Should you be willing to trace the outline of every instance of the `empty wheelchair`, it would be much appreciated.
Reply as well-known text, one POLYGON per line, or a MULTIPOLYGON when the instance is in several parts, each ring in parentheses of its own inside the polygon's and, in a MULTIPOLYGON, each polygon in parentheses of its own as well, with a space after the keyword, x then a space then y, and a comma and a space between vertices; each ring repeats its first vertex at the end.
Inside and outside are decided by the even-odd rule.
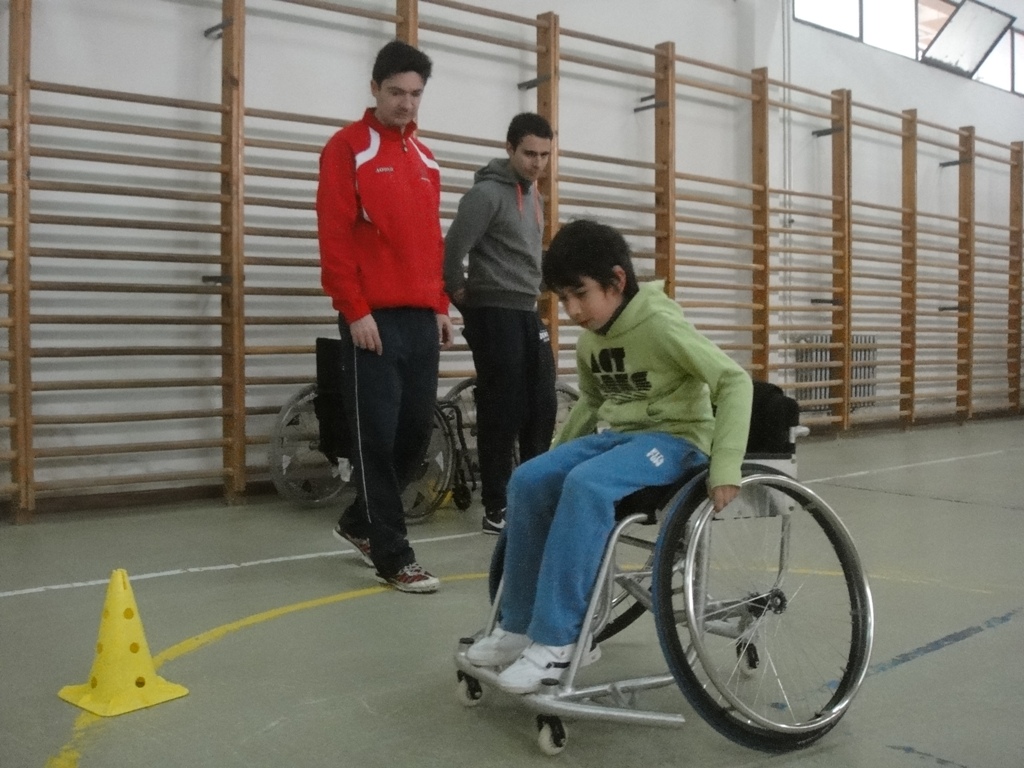
MULTIPOLYGON (((310 506, 347 502, 356 492, 349 482, 351 467, 349 459, 350 441, 339 388, 338 358, 340 342, 336 339, 318 338, 316 342, 317 382, 304 386, 281 409, 270 432, 269 465, 272 482, 282 497, 310 506)), ((470 491, 465 460, 467 449, 460 437, 462 430, 461 416, 455 404, 438 403, 434 410, 434 428, 416 472, 403 494, 406 522, 413 523, 424 521, 452 494, 458 506, 463 510, 470 506, 470 491)))
MULTIPOLYGON (((338 387, 338 339, 318 338, 316 342, 317 381, 304 386, 282 407, 271 430, 269 452, 269 466, 271 479, 278 493, 285 498, 309 506, 344 503, 354 496, 354 488, 350 486, 349 437, 338 387)), ((433 431, 415 475, 403 495, 407 523, 421 523, 450 498, 460 511, 470 508, 479 468, 476 450, 475 378, 466 378, 456 383, 435 405, 433 431)), ((579 395, 571 387, 559 381, 556 386, 559 424, 579 395)))
MULTIPOLYGON (((726 738, 755 749, 779 751, 807 746, 828 732, 847 711, 867 671, 873 635, 873 610, 869 587, 855 546, 843 523, 827 503, 796 480, 795 439, 802 431, 796 404, 771 385, 756 382, 754 415, 739 497, 717 515, 706 495, 706 470, 697 470, 669 487, 645 488, 620 502, 572 662, 561 680, 551 680, 539 692, 518 697, 537 714, 538 742, 544 752, 555 755, 568 741, 564 719, 589 718, 612 722, 679 727, 685 720, 680 712, 642 707, 641 698, 656 689, 676 685, 693 709, 726 738), (579 678, 584 656, 595 642, 605 642, 645 615, 652 615, 661 654, 668 668, 642 677, 581 686, 579 678)), ((460 700, 469 707, 480 703, 485 685, 496 685, 499 669, 473 666, 465 656, 469 645, 492 630, 500 610, 500 590, 498 586, 487 626, 472 637, 461 638, 455 654, 460 700)))

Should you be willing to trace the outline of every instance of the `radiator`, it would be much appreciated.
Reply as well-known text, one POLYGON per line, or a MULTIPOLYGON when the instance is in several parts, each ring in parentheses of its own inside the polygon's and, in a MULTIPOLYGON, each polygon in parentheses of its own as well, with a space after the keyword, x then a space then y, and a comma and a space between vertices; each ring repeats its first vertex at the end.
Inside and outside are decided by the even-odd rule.
MULTIPOLYGON (((805 346, 796 350, 796 362, 801 365, 796 370, 796 382, 801 384, 823 382, 821 386, 799 388, 795 392, 795 397, 801 404, 801 409, 805 411, 827 410, 831 407, 825 402, 814 403, 818 401, 826 401, 830 396, 829 387, 824 383, 833 378, 832 369, 828 365, 831 361, 831 349, 832 337, 824 334, 795 337, 794 342, 805 346), (820 366, 810 365, 819 362, 820 366)), ((872 398, 876 395, 875 375, 877 355, 877 341, 874 335, 854 335, 851 340, 854 347, 851 351, 851 398, 872 398)), ((872 401, 867 400, 853 404, 853 409, 873 405, 872 401)))

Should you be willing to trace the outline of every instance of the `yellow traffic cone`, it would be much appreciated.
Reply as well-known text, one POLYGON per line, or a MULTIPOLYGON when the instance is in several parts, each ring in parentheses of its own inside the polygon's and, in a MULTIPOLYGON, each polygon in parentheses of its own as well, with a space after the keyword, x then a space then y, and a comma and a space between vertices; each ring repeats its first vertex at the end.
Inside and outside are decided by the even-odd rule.
POLYGON ((158 704, 187 695, 188 689, 158 677, 145 637, 132 589, 125 570, 119 569, 112 572, 101 617, 95 658, 87 684, 66 686, 59 691, 59 697, 94 714, 102 716, 115 716, 158 704))

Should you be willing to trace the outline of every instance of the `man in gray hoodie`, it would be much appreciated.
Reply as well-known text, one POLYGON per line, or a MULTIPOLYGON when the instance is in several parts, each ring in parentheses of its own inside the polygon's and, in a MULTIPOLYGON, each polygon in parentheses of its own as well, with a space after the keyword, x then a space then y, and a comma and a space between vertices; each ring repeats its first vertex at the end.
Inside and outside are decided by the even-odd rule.
POLYGON ((472 352, 477 379, 476 394, 478 444, 484 512, 482 531, 497 535, 505 525, 506 488, 513 466, 517 438, 522 462, 549 448, 556 416, 555 367, 547 331, 536 309, 540 292, 543 225, 542 201, 536 182, 548 163, 553 137, 551 126, 541 115, 523 112, 512 119, 507 132, 506 157, 493 160, 475 173, 474 185, 463 197, 445 239, 444 281, 447 293, 464 318, 463 334, 472 352))

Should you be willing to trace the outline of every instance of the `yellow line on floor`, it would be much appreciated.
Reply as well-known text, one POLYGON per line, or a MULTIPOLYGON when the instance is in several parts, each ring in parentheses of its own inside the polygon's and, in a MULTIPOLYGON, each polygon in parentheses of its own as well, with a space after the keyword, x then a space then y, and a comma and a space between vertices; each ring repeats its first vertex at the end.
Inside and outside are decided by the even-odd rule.
MULTIPOLYGON (((212 629, 182 641, 155 655, 152 659, 157 670, 163 664, 208 646, 237 631, 298 612, 359 598, 372 596, 392 591, 390 587, 374 586, 366 588, 344 592, 280 607, 249 616, 212 629)), ((95 725, 113 723, 114 718, 103 718, 88 712, 83 712, 75 719, 71 738, 56 755, 47 760, 44 768, 78 768, 82 751, 95 737, 95 725)), ((470 573, 446 577, 440 580, 444 583, 487 578, 487 573, 470 573)), ((433 599, 426 597, 414 596, 409 599, 433 599)))

